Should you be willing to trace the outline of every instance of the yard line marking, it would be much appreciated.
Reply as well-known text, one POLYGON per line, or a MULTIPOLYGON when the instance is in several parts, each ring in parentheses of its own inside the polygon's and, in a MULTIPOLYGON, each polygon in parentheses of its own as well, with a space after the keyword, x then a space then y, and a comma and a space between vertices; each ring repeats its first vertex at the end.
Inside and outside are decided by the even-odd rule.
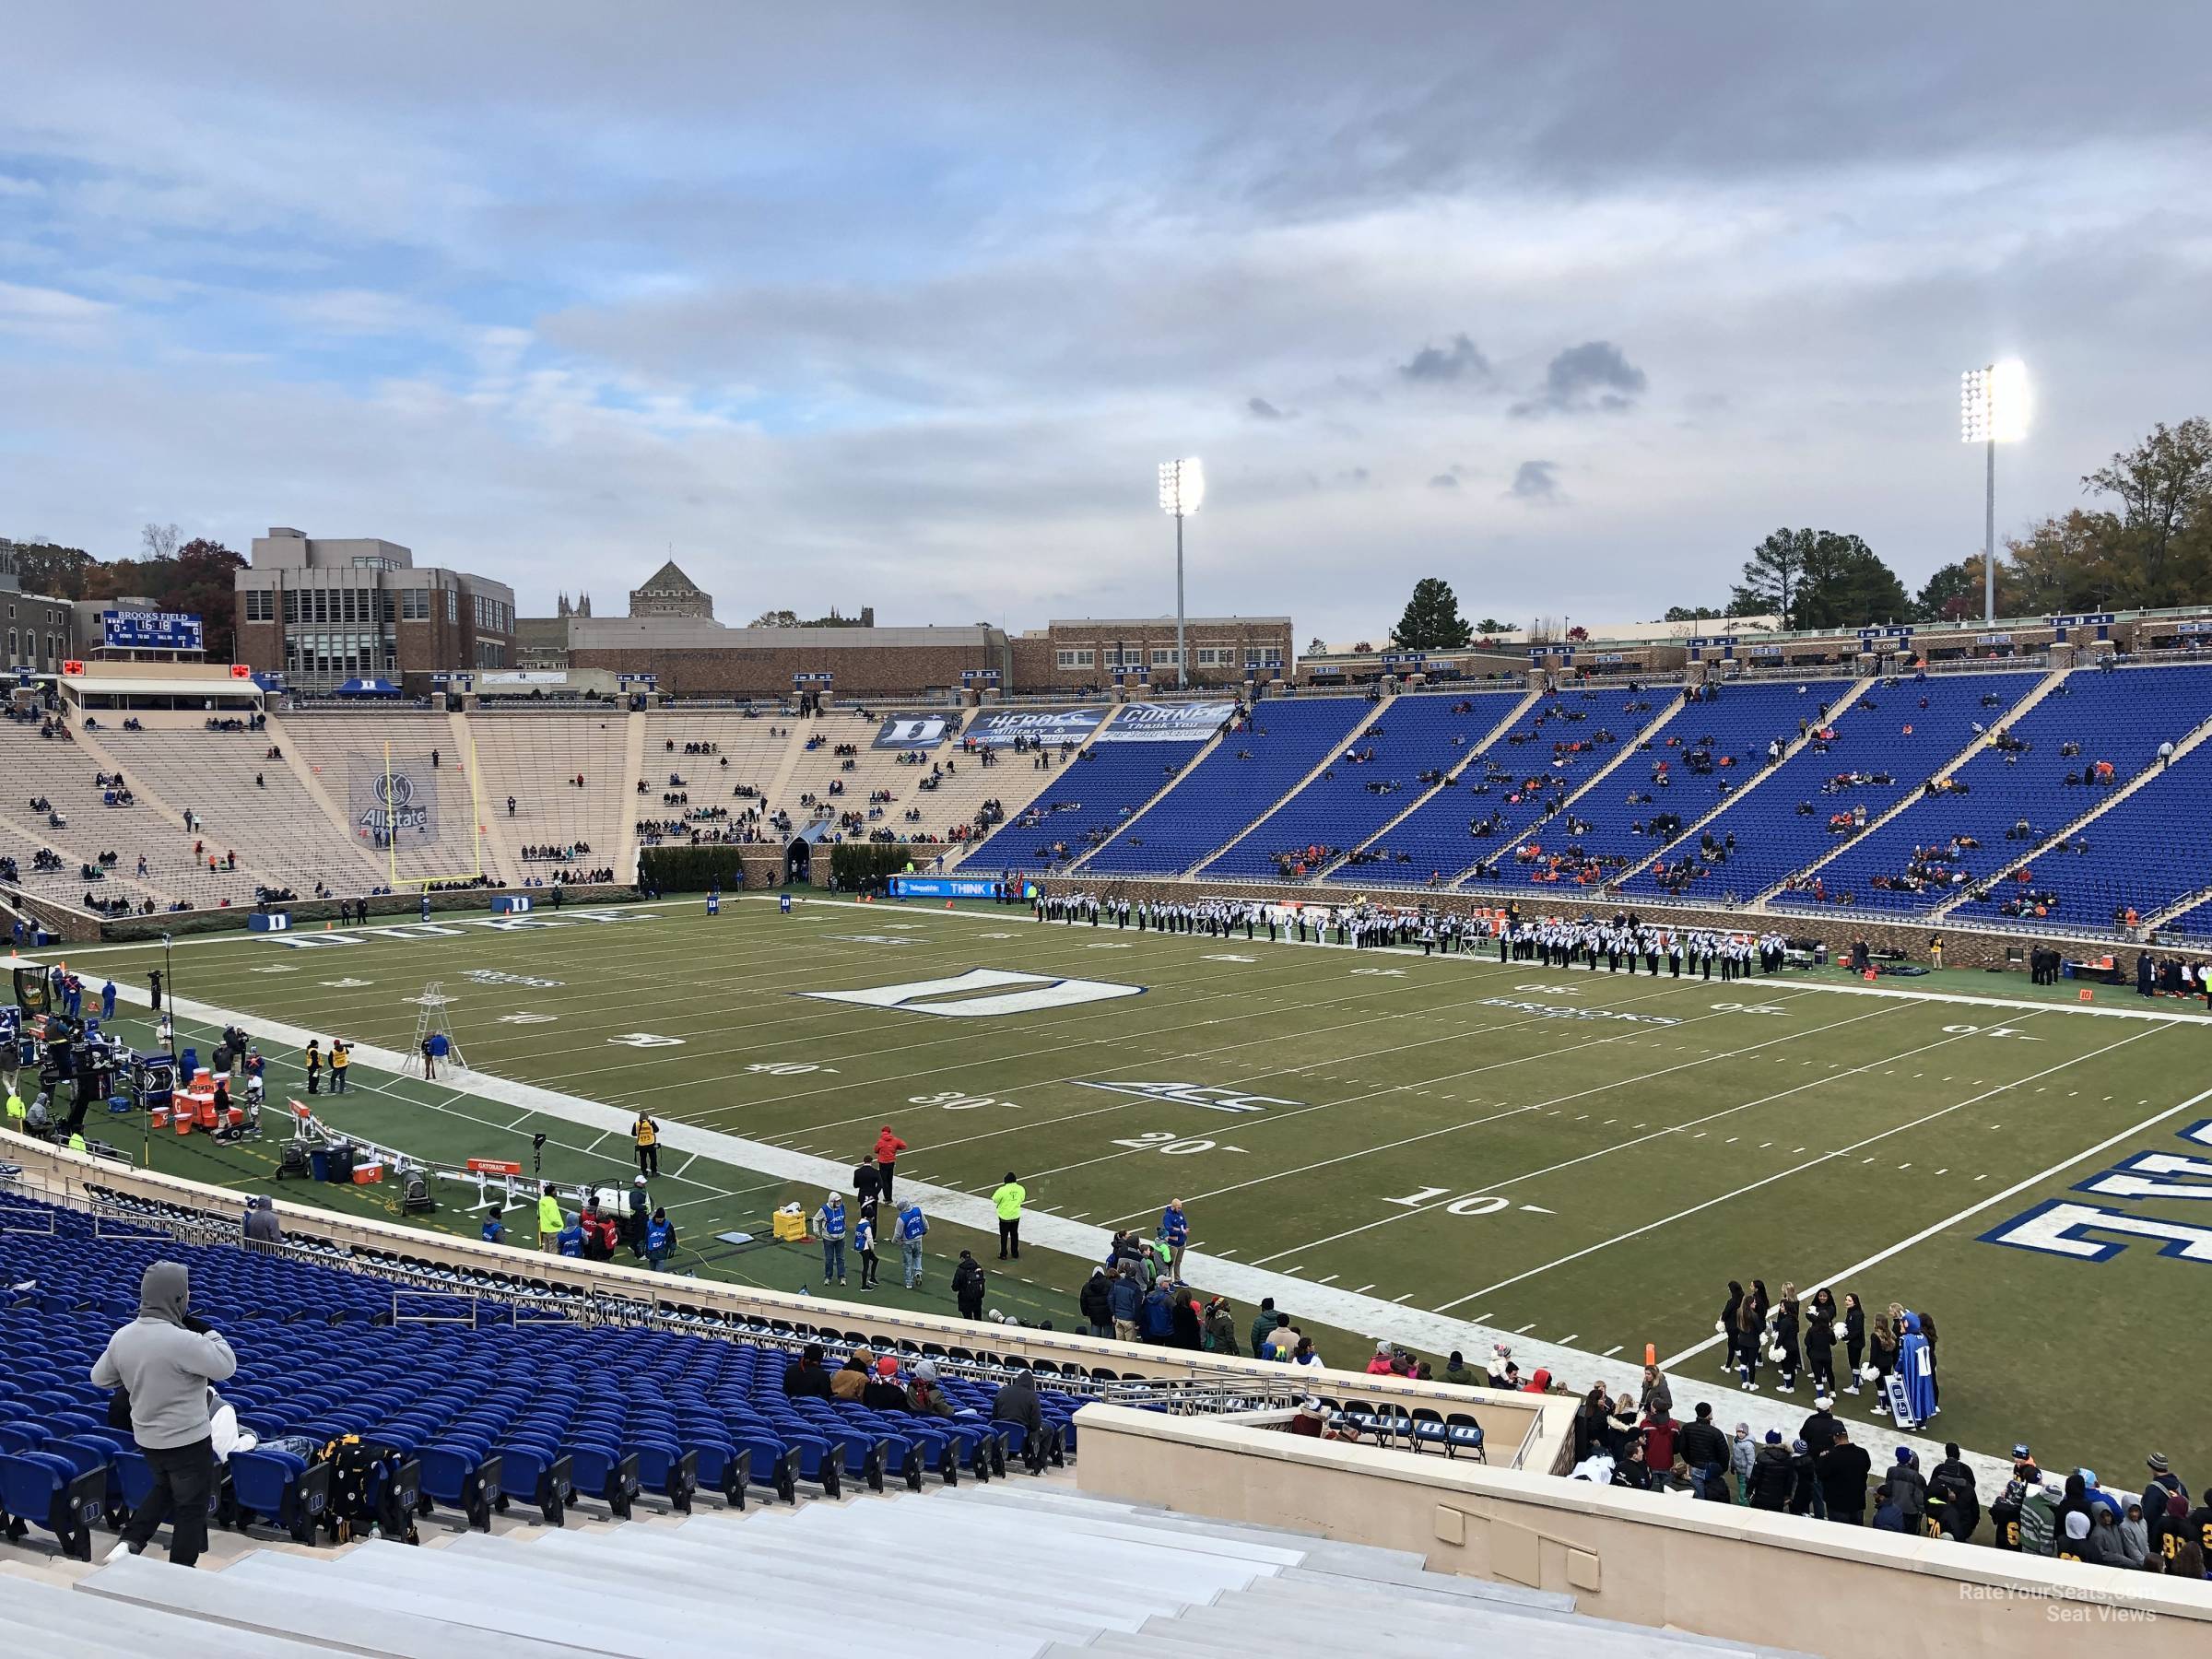
POLYGON ((1302 1270, 1302 1263, 1279 1270, 1287 1276, 1295 1275, 1302 1270))
POLYGON ((1356 1295, 1362 1294, 1375 1288, 1371 1282, 1357 1288, 1352 1294, 1356 1295))
POLYGON ((1617 1345, 1606 1350, 1600 1357, 1608 1359, 1621 1351, 1623 1345, 1617 1345))
POLYGON ((1571 1346, 1577 1338, 1580 1333, 1573 1333, 1559 1339, 1559 1346, 1564 1347, 1571 1346))
POLYGON ((1413 1293, 1409 1292, 1393 1299, 1394 1302, 1402 1304, 1406 1301, 1410 1300, 1413 1293))
POLYGON ((1512 1334, 1517 1335, 1525 1334, 1534 1327, 1535 1322, 1532 1322, 1516 1328, 1512 1334))
POLYGON ((673 1173, 674 1178, 681 1178, 686 1171, 703 1154, 700 1153, 694 1153, 688 1158, 673 1173))
MULTIPOLYGON (((2032 1082, 2037 1077, 2047 1077, 2074 1065, 2089 1062, 2151 1033, 2144 1030, 2013 1082, 1998 1086, 1983 1094, 1937 1110, 1877 1133, 1834 1152, 1818 1156, 1679 1211, 1673 1215, 1643 1225, 1523 1272, 1459 1299, 1450 1306, 1464 1304, 1611 1247, 1641 1236, 1749 1193, 1760 1190, 1805 1171, 1817 1168, 1834 1158, 1847 1155, 1867 1145, 1874 1144, 1981 1102, 1989 1096, 2032 1082)), ((2084 1153, 2068 1162, 2077 1162, 2091 1154, 2084 1153)), ((1834 1280, 1807 1279, 1802 1282, 1824 1283, 1834 1280)), ((2200 1099, 2212 1097, 2212 1089, 2208 1089, 2200 1099)))
MULTIPOLYGON (((1802 1282, 1829 1283, 1851 1279, 1974 1216, 2009 1199, 2170 1120, 2194 1109, 2212 1097, 2212 1088, 2207 1088, 2030 1176, 1988 1196, 1853 1265, 1827 1277, 1811 1277, 1802 1282)), ((1671 1367, 1696 1355, 1723 1339, 1718 1335, 1661 1362, 1664 1367, 1671 1367)))
POLYGON ((1332 1274, 1318 1280, 1318 1284, 1326 1285, 1334 1282, 1340 1275, 1332 1274))
POLYGON ((1085 1219, 1091 1212, 1077 1212, 1066 1218, 1072 1221, 1085 1219))

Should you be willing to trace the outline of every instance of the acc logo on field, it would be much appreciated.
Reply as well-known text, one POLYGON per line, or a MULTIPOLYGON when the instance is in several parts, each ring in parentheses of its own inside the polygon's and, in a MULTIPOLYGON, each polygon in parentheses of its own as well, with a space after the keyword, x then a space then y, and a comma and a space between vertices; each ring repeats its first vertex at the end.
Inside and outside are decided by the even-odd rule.
POLYGON ((1044 1010, 1140 994, 1145 987, 978 968, 958 976, 851 991, 796 993, 811 998, 951 1018, 980 1018, 1044 1010))
POLYGON ((645 1032, 633 1032, 608 1037, 606 1041, 610 1043, 641 1048, 652 1048, 683 1045, 685 1040, 645 1032))
POLYGON ((1296 1107, 1302 1103, 1288 1100, 1242 1093, 1234 1089, 1181 1082, 1096 1081, 1080 1081, 1079 1086, 1145 1099, 1181 1103, 1232 1113, 1256 1113, 1272 1105, 1296 1107))

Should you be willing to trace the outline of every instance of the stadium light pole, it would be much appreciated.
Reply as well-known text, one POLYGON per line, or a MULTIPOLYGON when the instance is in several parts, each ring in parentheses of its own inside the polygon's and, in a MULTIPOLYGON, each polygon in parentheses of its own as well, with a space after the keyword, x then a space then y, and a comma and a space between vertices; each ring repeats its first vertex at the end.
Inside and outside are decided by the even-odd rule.
POLYGON ((1984 620, 1989 624, 1995 620, 1994 549, 1994 489, 1997 444, 2020 441, 2025 434, 2030 402, 2024 365, 2018 359, 2006 359, 1961 375, 1961 441, 1986 445, 1984 572, 1984 620))
POLYGON ((1205 497, 1205 477, 1201 461, 1194 456, 1159 464, 1159 471, 1160 509, 1173 517, 1176 524, 1176 658, 1178 689, 1187 688, 1188 676, 1184 607, 1183 519, 1197 511, 1205 497))

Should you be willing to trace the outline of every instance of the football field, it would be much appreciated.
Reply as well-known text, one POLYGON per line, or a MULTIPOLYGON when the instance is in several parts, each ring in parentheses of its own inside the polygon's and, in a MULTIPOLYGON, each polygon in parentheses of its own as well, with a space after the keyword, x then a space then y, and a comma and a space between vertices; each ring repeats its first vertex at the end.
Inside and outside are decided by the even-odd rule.
MULTIPOLYGON (((1728 1418, 1712 1325, 1730 1278, 1856 1291, 1870 1310, 1899 1301, 1936 1317, 1945 1410, 1931 1433, 2000 1453, 2017 1438, 2132 1482, 2145 1452, 2201 1444, 2188 1379, 2212 1369, 2203 1296, 2212 1282, 2212 1084, 2198 1010, 2114 988, 2035 992, 2016 977, 1957 973, 1870 987, 1835 971, 1710 982, 1388 951, 1036 923, 1028 911, 744 900, 708 918, 698 902, 524 919, 178 940, 173 989, 192 1003, 405 1051, 434 980, 471 1069, 725 1137, 665 1157, 655 1196, 675 1205, 694 1247, 728 1226, 760 1231, 775 1202, 818 1198, 890 1124, 909 1142, 899 1180, 979 1196, 1016 1171, 1030 1194, 1026 1272, 994 1277, 993 1302, 1072 1324, 1067 1291, 1112 1229, 1152 1229, 1168 1197, 1187 1204, 1195 1283, 1232 1294, 1242 1327, 1265 1287, 1339 1366, 1360 1367, 1359 1339, 1389 1334, 1430 1357, 1504 1341, 1633 1360, 1651 1344, 1674 1365, 1678 1413, 1707 1393, 1728 1418)), ((618 1176, 629 1159, 622 1133, 474 1098, 467 1078, 435 1086, 364 1072, 370 1084, 324 1114, 426 1157, 504 1156, 549 1125, 547 1173, 571 1177, 587 1157, 618 1176)), ((85 979, 142 984, 158 946, 72 953, 85 979)), ((774 1269, 745 1254, 733 1276, 797 1288, 812 1253, 793 1252, 774 1269)), ((200 1151, 160 1146, 155 1163, 185 1174, 200 1151)), ((297 1071, 272 1069, 272 1100, 298 1091, 297 1071)))

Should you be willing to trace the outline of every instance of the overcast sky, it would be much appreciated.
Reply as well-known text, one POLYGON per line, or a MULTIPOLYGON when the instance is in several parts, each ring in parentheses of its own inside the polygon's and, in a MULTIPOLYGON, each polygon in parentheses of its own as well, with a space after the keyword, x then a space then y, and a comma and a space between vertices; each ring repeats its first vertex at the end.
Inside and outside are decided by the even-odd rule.
POLYGON ((606 615, 671 550, 730 619, 873 604, 883 622, 1041 621, 1172 608, 1172 535, 1154 500, 1159 459, 1203 455, 1211 492, 1190 529, 1190 609, 1292 614, 1304 639, 1382 637, 1419 576, 1447 577, 1470 616, 1624 620, 1723 595, 1750 545, 1782 523, 1858 532, 1912 583, 1980 544, 1981 459, 1957 439, 1958 371, 2008 354, 2030 362, 2041 406, 2030 440, 2000 459, 2000 530, 2079 500, 2078 477, 2155 422, 2212 411, 2210 7, 2065 6, 1264 4, 1065 6, 255 5, 203 5, 11 7, 0 124, 0 529, 126 555, 148 518, 245 547, 267 524, 384 538, 513 583, 527 615, 582 587, 606 615))

